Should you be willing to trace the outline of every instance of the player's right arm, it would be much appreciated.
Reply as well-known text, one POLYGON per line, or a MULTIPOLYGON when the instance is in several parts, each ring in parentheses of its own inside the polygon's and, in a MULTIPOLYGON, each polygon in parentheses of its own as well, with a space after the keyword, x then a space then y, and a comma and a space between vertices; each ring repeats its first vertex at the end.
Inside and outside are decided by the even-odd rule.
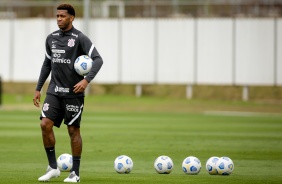
POLYGON ((34 98, 33 97, 33 102, 36 107, 39 107, 41 95, 40 91, 35 91, 34 98))
POLYGON ((34 105, 37 107, 39 107, 39 104, 41 95, 40 93, 41 89, 43 86, 51 71, 51 52, 50 48, 48 44, 48 37, 47 37, 45 45, 46 47, 45 59, 41 68, 40 76, 39 77, 35 92, 33 100, 34 105))

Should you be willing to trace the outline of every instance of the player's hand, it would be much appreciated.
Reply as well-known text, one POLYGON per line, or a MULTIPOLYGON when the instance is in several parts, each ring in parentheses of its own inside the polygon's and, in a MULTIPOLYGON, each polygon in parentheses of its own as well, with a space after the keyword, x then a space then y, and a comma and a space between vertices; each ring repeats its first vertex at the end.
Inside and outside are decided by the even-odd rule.
POLYGON ((40 105, 39 106, 41 95, 40 91, 35 91, 34 98, 33 97, 33 102, 36 107, 39 107, 40 105))
POLYGON ((74 86, 74 88, 73 92, 76 93, 84 92, 84 91, 88 85, 88 81, 84 79, 82 80, 74 86))

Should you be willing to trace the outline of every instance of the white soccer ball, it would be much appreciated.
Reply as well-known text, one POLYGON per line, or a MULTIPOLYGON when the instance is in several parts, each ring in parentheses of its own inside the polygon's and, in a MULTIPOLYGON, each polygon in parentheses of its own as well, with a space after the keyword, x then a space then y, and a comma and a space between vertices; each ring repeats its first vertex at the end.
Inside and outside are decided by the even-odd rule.
POLYGON ((168 174, 172 171, 173 167, 173 162, 171 158, 167 156, 163 155, 164 156, 160 156, 155 160, 154 165, 155 170, 160 174, 168 174))
POLYGON ((75 61, 74 64, 74 68, 77 73, 82 76, 86 76, 90 71, 92 67, 93 63, 93 61, 89 56, 85 55, 83 55, 79 56, 75 61))
POLYGON ((185 174, 194 175, 198 174, 200 172, 201 168, 201 164, 200 160, 196 157, 192 156, 188 156, 190 157, 185 158, 182 163, 182 169, 185 174))
POLYGON ((133 162, 131 158, 125 155, 120 155, 122 156, 119 156, 115 159, 114 164, 114 169, 115 169, 117 173, 123 174, 127 174, 131 172, 133 168, 133 162))
POLYGON ((218 161, 216 163, 216 169, 218 174, 221 175, 229 175, 233 172, 234 168, 234 166, 233 162, 230 158, 226 157, 220 157, 218 161))
POLYGON ((61 172, 62 171, 70 171, 73 165, 73 162, 72 155, 65 153, 63 154, 62 154, 58 157, 57 161, 57 165, 61 172))
POLYGON ((210 175, 214 175, 218 174, 216 168, 216 164, 219 159, 220 158, 216 156, 212 156, 214 157, 211 157, 207 160, 206 165, 206 169, 207 171, 210 175))

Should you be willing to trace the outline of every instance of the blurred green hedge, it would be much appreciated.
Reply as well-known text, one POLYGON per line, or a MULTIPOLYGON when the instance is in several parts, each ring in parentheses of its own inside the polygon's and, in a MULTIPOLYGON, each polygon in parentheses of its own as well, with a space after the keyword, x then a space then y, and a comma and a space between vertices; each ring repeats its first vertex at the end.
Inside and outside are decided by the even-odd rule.
MULTIPOLYGON (((227 86, 205 85, 193 85, 193 99, 210 99, 233 100, 242 100, 242 96, 243 86, 227 86)), ((142 95, 145 96, 171 97, 178 98, 186 98, 186 85, 159 85, 142 85, 142 95)), ((92 83, 88 90, 89 94, 98 95, 122 95, 135 96, 135 91, 136 85, 114 84, 98 84, 92 83)), ((249 100, 264 100, 277 102, 282 101, 282 86, 249 86, 249 100)), ((3 82, 3 93, 10 94, 33 94, 37 83, 3 82)), ((45 84, 41 92, 45 94, 48 84, 45 84)))

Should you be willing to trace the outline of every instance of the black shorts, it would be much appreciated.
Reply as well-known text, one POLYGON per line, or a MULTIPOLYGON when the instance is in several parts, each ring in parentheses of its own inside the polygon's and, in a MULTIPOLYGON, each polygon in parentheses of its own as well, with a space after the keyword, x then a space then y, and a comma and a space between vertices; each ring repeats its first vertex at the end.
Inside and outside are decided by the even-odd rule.
POLYGON ((64 118, 64 124, 69 125, 73 125, 79 127, 80 127, 80 123, 83 110, 84 102, 84 97, 72 98, 61 98, 57 96, 51 95, 47 95, 44 102, 41 113, 40 119, 44 118, 45 117, 50 119, 54 122, 54 126, 55 126, 59 128, 64 118))

